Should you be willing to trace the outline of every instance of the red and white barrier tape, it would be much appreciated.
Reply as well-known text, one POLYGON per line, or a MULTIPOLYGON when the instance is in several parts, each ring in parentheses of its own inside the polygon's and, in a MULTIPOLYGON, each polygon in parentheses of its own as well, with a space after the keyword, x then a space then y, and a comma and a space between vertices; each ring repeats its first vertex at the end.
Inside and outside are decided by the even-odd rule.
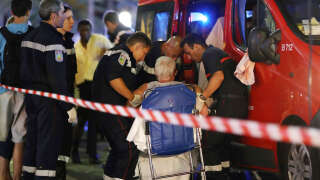
POLYGON ((291 126, 281 126, 277 124, 269 123, 263 123, 255 121, 242 120, 230 118, 195 116, 190 114, 184 114, 151 110, 138 109, 116 105, 105 104, 88 101, 58 94, 12 87, 0 84, 3 87, 9 90, 27 94, 37 95, 54 99, 74 104, 85 108, 121 116, 130 117, 139 117, 150 121, 166 123, 190 127, 194 127, 225 133, 262 139, 281 142, 295 143, 299 144, 301 143, 312 146, 320 147, 320 130, 315 128, 310 128, 291 126))

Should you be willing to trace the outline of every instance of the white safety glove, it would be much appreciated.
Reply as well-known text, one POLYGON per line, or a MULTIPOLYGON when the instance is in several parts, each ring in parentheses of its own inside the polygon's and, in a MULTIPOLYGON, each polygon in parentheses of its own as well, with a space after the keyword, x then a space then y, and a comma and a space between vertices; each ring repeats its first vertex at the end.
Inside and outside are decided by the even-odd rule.
POLYGON ((76 109, 74 106, 72 109, 67 112, 68 116, 69 116, 68 121, 69 123, 76 124, 78 123, 78 121, 76 109))
POLYGON ((143 100, 142 96, 140 95, 134 94, 134 97, 132 101, 129 101, 130 104, 134 107, 138 107, 140 104, 141 106, 141 104, 143 100))
POLYGON ((197 112, 200 112, 205 104, 205 101, 201 100, 199 96, 197 96, 196 101, 196 107, 195 107, 197 112))

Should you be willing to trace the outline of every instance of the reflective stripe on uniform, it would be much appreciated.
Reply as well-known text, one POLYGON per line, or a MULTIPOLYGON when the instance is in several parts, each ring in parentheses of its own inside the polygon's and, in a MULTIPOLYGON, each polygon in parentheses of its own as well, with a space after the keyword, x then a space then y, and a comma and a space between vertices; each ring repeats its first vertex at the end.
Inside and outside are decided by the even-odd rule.
POLYGON ((66 50, 64 46, 60 44, 49 45, 45 46, 47 45, 42 45, 42 44, 29 41, 23 41, 22 40, 21 47, 25 47, 41 51, 41 52, 54 51, 60 50, 61 51, 66 52, 66 50))
POLYGON ((132 66, 130 57, 128 53, 126 51, 122 50, 109 50, 107 51, 106 51, 104 55, 110 56, 115 54, 119 54, 120 52, 120 55, 118 59, 119 64, 122 66, 125 64, 126 64, 126 67, 129 67, 131 69, 131 73, 135 74, 135 76, 138 72, 136 68, 130 67, 132 66), (124 62, 121 61, 125 60, 124 61, 124 62), (128 63, 125 63, 126 61, 128 63))
POLYGON ((120 58, 125 58, 123 59, 127 61, 127 67, 131 67, 131 62, 129 54, 125 51, 123 50, 109 50, 107 51, 106 51, 104 55, 110 56, 116 54, 120 54, 119 59, 118 57, 119 64, 124 65, 122 64, 124 63, 120 62, 120 58))
POLYGON ((58 161, 62 161, 66 163, 69 163, 70 161, 70 157, 61 155, 58 156, 58 161))
POLYGON ((51 177, 55 177, 56 175, 56 171, 54 170, 36 170, 35 174, 36 176, 51 177))
POLYGON ((75 53, 75 49, 73 48, 71 49, 66 49, 67 56, 68 55, 74 55, 75 53))
POLYGON ((122 180, 124 179, 117 178, 113 178, 108 176, 104 174, 103 176, 103 180, 122 180))
POLYGON ((143 67, 144 71, 148 73, 149 74, 150 74, 154 75, 155 73, 155 68, 153 68, 149 66, 145 63, 143 63, 143 67))
POLYGON ((218 172, 222 171, 222 166, 220 165, 217 165, 213 166, 205 166, 205 170, 206 172, 209 171, 213 171, 218 172))
POLYGON ((224 168, 229 168, 230 166, 230 161, 223 161, 222 163, 221 161, 221 166, 224 168))
POLYGON ((22 171, 33 174, 35 173, 37 169, 35 168, 37 167, 27 166, 23 166, 22 169, 22 171))

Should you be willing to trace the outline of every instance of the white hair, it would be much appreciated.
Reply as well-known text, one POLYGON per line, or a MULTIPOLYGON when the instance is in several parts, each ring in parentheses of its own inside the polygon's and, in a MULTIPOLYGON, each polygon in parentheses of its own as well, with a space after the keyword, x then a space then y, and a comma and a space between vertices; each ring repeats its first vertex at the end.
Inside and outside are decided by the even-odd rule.
POLYGON ((165 56, 161 56, 156 60, 155 69, 155 75, 156 75, 158 80, 168 80, 173 76, 175 76, 175 73, 174 75, 176 68, 176 63, 172 58, 165 56))

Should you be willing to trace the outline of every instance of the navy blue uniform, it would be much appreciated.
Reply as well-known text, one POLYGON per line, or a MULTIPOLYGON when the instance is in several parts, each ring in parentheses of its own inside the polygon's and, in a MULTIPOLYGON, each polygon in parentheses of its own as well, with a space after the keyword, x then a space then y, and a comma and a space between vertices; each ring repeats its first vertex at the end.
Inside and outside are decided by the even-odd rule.
MULTIPOLYGON (((73 105, 34 95, 27 95, 25 100, 27 116, 27 133, 24 153, 23 168, 25 180, 32 179, 47 179, 54 178, 56 173, 56 165, 59 151, 64 133, 64 124, 68 118, 67 111, 71 109, 73 105)), ((62 36, 54 27, 47 23, 41 22, 40 26, 26 36, 21 45, 22 47, 21 52, 22 56, 21 63, 21 79, 24 88, 33 89, 61 94, 70 96, 71 94, 68 89, 67 78, 66 49, 63 42, 62 36)))
POLYGON ((73 95, 74 93, 75 79, 75 75, 77 72, 77 65, 75 52, 74 45, 74 41, 72 40, 73 36, 73 33, 67 32, 64 36, 64 45, 66 49, 67 57, 66 64, 67 62, 67 84, 69 92, 73 95))
MULTIPOLYGON (((94 101, 110 104, 119 105, 125 105, 128 100, 119 94, 111 87, 110 82, 115 79, 120 78, 124 81, 125 85, 132 91, 137 88, 136 76, 137 72, 136 66, 136 62, 127 46, 123 46, 119 49, 114 49, 106 52, 102 59, 99 63, 94 75, 93 86, 93 95, 94 101)), ((132 125, 133 119, 104 113, 99 113, 98 118, 101 128, 111 147, 110 153, 104 169, 104 174, 110 177, 124 179, 130 179, 133 177, 138 158, 138 150, 134 144, 126 140, 127 135, 132 125)))
MULTIPOLYGON (((77 73, 76 55, 75 54, 74 43, 72 39, 73 35, 73 33, 67 32, 64 36, 64 45, 66 49, 67 56, 65 62, 66 60, 67 70, 66 74, 67 76, 67 86, 70 93, 70 94, 74 95, 75 74, 77 73)), ((71 149, 72 141, 72 124, 71 124, 66 121, 64 123, 65 127, 65 131, 58 159, 59 161, 68 162, 69 162, 71 149)), ((64 165, 65 164, 61 165, 64 166, 64 165)), ((64 171, 63 174, 65 173, 64 171)))
MULTIPOLYGON (((202 59, 208 81, 212 76, 212 75, 218 71, 222 71, 224 75, 224 80, 220 86, 213 95, 213 98, 217 99, 218 101, 217 105, 211 111, 216 113, 212 115, 215 115, 222 117, 241 118, 247 118, 248 110, 248 96, 246 87, 239 80, 234 77, 233 73, 236 67, 236 63, 230 58, 226 58, 229 56, 225 52, 217 48, 211 46, 203 53, 202 59), (225 58, 228 59, 222 63, 221 60, 225 58)), ((230 142, 233 136, 226 134, 210 131, 204 131, 203 136, 203 150, 205 162, 207 169, 207 179, 213 178, 210 176, 216 176, 211 172, 218 172, 223 170, 223 168, 230 168, 230 142)), ((220 178, 214 177, 218 180, 220 178)))

